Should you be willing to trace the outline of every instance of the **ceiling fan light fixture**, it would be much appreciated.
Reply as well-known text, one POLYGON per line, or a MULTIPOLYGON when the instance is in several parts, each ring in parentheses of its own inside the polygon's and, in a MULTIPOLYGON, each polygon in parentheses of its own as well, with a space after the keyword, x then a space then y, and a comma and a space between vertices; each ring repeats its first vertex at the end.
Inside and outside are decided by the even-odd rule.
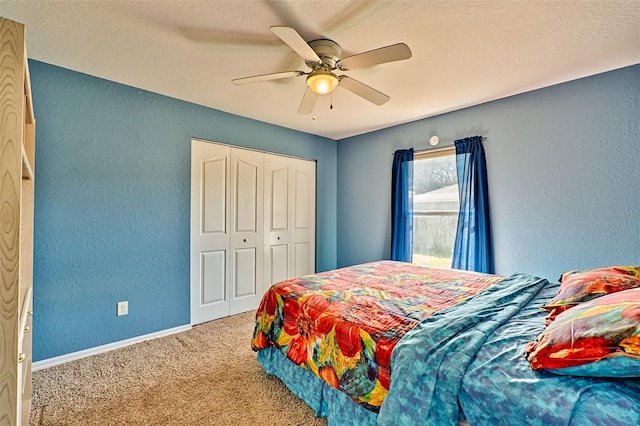
POLYGON ((337 86, 339 82, 338 77, 334 74, 330 72, 316 72, 308 76, 306 81, 309 88, 315 93, 319 95, 325 95, 331 93, 337 86))

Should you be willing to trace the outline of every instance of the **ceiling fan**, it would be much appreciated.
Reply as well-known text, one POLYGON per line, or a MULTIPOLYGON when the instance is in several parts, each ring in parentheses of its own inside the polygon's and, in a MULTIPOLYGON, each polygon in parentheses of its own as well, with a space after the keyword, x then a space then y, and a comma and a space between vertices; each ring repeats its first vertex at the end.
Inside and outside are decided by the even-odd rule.
POLYGON ((233 84, 240 85, 264 81, 302 76, 306 76, 307 88, 297 113, 303 115, 312 113, 318 96, 329 94, 338 86, 343 88, 377 105, 382 105, 390 99, 387 95, 357 80, 345 75, 335 75, 334 70, 347 71, 351 69, 362 68, 379 64, 408 59, 413 55, 410 49, 405 43, 400 43, 342 58, 342 49, 338 43, 328 39, 317 39, 307 43, 298 33, 295 29, 284 26, 273 26, 269 29, 294 51, 303 58, 311 71, 289 71, 239 78, 232 80, 233 84))

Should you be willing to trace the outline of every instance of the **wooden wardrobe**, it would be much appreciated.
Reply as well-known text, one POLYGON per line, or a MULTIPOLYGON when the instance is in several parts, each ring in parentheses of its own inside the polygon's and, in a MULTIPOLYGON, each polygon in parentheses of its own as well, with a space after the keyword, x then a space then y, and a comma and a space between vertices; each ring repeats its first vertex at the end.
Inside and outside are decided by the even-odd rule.
POLYGON ((35 121, 33 111, 25 42, 25 26, 0 17, 0 278, 0 425, 28 425, 31 402, 31 333, 33 256, 34 169, 35 151, 35 121))

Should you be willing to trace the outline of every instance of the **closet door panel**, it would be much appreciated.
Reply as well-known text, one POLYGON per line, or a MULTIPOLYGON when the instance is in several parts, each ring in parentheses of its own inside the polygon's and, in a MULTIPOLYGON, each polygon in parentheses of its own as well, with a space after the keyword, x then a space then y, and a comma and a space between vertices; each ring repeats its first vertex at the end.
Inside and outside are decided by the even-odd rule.
POLYGON ((290 278, 289 271, 289 246, 286 244, 282 244, 278 245, 272 245, 269 247, 270 253, 268 257, 269 261, 269 264, 267 269, 270 273, 265 283, 267 288, 273 284, 290 278))
POLYGON ((294 271, 293 276, 298 277, 306 275, 313 274, 314 272, 310 266, 314 264, 314 260, 310 258, 311 249, 309 243, 297 243, 293 245, 293 253, 294 261, 293 259, 294 271))
POLYGON ((294 189, 295 193, 294 216, 294 229, 306 232, 309 230, 311 220, 310 213, 310 193, 309 195, 311 178, 310 174, 305 170, 296 169, 294 172, 294 189))
POLYGON ((291 277, 290 231, 291 215, 290 203, 291 199, 290 184, 290 158, 265 153, 265 230, 266 234, 265 243, 265 267, 264 290, 276 283, 287 279, 291 277))
POLYGON ((201 298, 201 303, 205 306, 215 304, 224 304, 227 302, 226 291, 226 250, 213 251, 201 253, 201 287, 202 291, 201 298))
POLYGON ((280 231, 288 231, 289 227, 289 207, 288 203, 289 197, 289 171, 287 166, 281 166, 275 169, 272 169, 270 174, 271 180, 270 192, 271 196, 270 210, 271 218, 269 231, 275 232, 280 231))
POLYGON ((291 170, 292 180, 292 191, 294 195, 292 202, 292 221, 291 242, 294 248, 292 252, 293 257, 292 262, 294 270, 292 274, 295 277, 315 273, 315 183, 315 162, 296 159, 292 159, 291 170))
POLYGON ((226 221, 227 217, 226 189, 227 187, 227 163, 228 159, 224 157, 215 157, 202 162, 202 198, 205 202, 202 205, 202 219, 201 223, 202 227, 201 232, 204 234, 214 234, 225 235, 227 227, 226 221), (206 202, 206 200, 215 200, 215 202, 206 202))
POLYGON ((290 181, 289 158, 270 154, 265 154, 265 229, 267 233, 269 243, 274 244, 283 244, 288 243, 290 228, 290 181))
POLYGON ((258 203, 259 199, 258 194, 259 177, 257 172, 261 171, 261 166, 255 158, 246 159, 240 158, 237 154, 234 163, 235 168, 234 179, 234 202, 235 233, 255 233, 259 230, 257 220, 261 207, 258 203))
POLYGON ((229 268, 231 272, 230 283, 230 315, 254 309, 258 306, 263 293, 262 283, 263 277, 263 244, 264 240, 263 225, 263 211, 264 207, 263 192, 264 154, 260 152, 231 148, 231 156, 232 172, 231 187, 233 211, 232 220, 232 230, 230 238, 230 249, 233 254, 229 268))
POLYGON ((256 268, 257 262, 257 250, 254 248, 248 248, 244 249, 239 249, 235 251, 235 265, 236 269, 234 274, 235 280, 233 287, 234 291, 234 299, 237 300, 246 297, 250 297, 257 294, 256 268))
POLYGON ((198 141, 192 141, 191 208, 191 323, 196 324, 229 315, 228 278, 229 216, 230 210, 229 175, 230 147, 198 141))

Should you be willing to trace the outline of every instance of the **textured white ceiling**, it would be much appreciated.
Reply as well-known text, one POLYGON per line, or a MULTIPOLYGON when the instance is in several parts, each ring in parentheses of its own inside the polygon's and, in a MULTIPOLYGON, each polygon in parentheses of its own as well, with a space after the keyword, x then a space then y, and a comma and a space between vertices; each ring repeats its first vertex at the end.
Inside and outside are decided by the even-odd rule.
POLYGON ((415 120, 640 62, 640 1, 538 1, 534 0, 358 1, 44 1, 12 2, 1 0, 0 15, 27 24, 28 55, 34 59, 246 117, 334 139, 343 138, 415 120), (307 40, 327 37, 341 44, 346 56, 400 42, 408 43, 414 56, 407 60, 344 73, 391 96, 389 103, 378 107, 339 87, 333 94, 333 109, 329 109, 330 96, 319 97, 314 119, 296 114, 305 89, 304 77, 236 86, 230 84, 233 78, 290 70, 308 70, 303 61, 268 29, 276 24, 294 27, 307 40))

